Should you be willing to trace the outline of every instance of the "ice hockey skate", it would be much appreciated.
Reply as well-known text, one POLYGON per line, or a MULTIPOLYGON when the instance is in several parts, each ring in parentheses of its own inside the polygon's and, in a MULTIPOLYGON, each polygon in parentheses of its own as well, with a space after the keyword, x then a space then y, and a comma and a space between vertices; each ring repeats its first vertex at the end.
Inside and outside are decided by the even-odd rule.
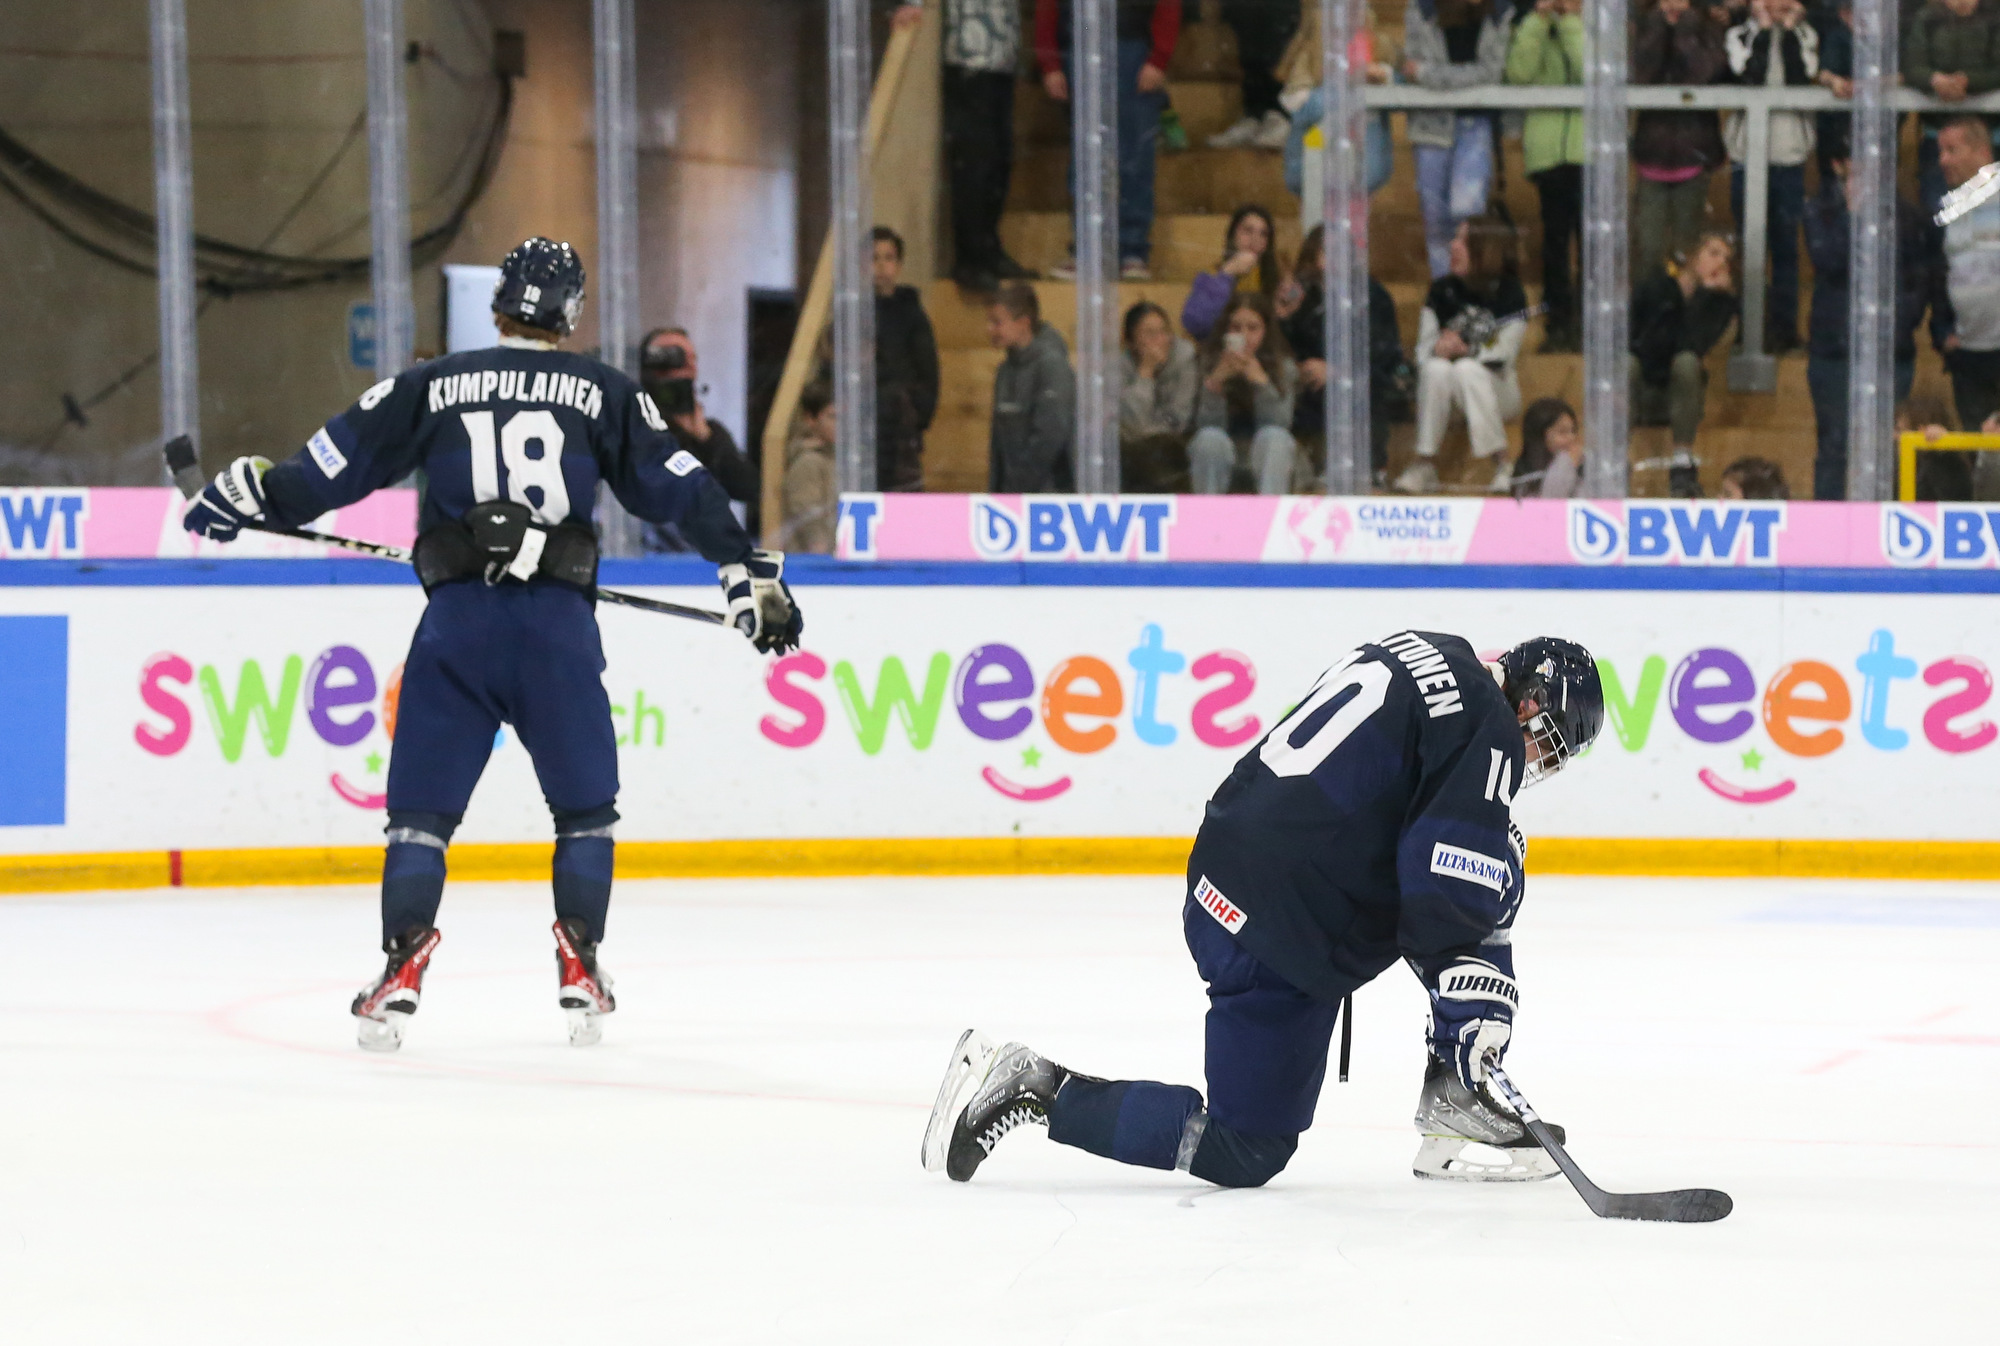
POLYGON ((931 1171, 943 1170, 955 1182, 966 1182, 1007 1133, 1024 1124, 1048 1125, 1048 1110, 1070 1072, 1014 1041, 996 1050, 985 1035, 969 1028, 955 1046, 929 1122, 923 1148, 924 1167, 931 1171))
POLYGON ((434 927, 415 927, 385 941, 384 950, 388 958, 382 977, 358 993, 350 1009, 358 1019, 357 1036, 359 1046, 369 1051, 392 1052, 401 1048, 406 1023, 419 1007, 424 971, 442 936, 434 927))
POLYGON ((556 954, 560 983, 560 1003, 567 1016, 569 1040, 572 1046, 594 1045, 602 1039, 601 1017, 616 1009, 611 977, 598 966, 595 944, 586 941, 587 929, 583 920, 573 917, 555 922, 552 928, 557 943, 556 954))
MULTIPOLYGON (((1431 1054, 1414 1121, 1423 1136, 1412 1169, 1418 1178, 1478 1182, 1534 1182, 1556 1176, 1560 1171, 1551 1156, 1530 1137, 1519 1118, 1482 1084, 1477 1091, 1467 1090, 1452 1067, 1437 1055, 1431 1054)), ((1562 1127, 1549 1124, 1559 1142, 1567 1141, 1562 1127)))

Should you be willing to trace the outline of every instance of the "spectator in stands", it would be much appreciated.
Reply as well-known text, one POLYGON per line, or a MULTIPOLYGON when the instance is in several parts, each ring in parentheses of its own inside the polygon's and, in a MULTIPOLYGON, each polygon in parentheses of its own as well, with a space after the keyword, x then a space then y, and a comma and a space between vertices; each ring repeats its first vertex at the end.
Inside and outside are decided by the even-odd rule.
MULTIPOLYGON (((656 329, 641 340, 641 384, 668 422, 679 445, 695 456, 724 489, 753 535, 758 531, 761 502, 760 469, 744 454, 726 426, 708 418, 699 396, 698 354, 688 330, 677 326, 656 329)), ((646 524, 642 526, 642 544, 651 552, 696 551, 674 525, 646 524)))
POLYGON ((1738 316, 1732 269, 1735 253, 1734 241, 1723 233, 1704 234, 1687 260, 1658 263, 1639 276, 1630 307, 1632 424, 1670 426, 1673 438, 1668 487, 1675 497, 1696 498, 1700 495, 1699 462, 1693 448, 1704 412, 1708 375, 1704 361, 1738 316))
POLYGON ((816 381, 801 393, 797 422, 787 445, 783 489, 783 525, 778 545, 784 551, 830 554, 834 551, 838 511, 836 463, 837 415, 829 385, 816 381))
POLYGON ((1210 495, 1230 493, 1237 472, 1246 470, 1258 495, 1280 495, 1289 491, 1298 448, 1291 431, 1299 375, 1269 301, 1259 293, 1232 296, 1216 328, 1202 344, 1200 358, 1202 378, 1195 409, 1196 431, 1188 448, 1193 492, 1210 495))
POLYGON ((954 248, 953 280, 970 290, 989 294, 1001 280, 1034 279, 1034 273, 1011 258, 1000 243, 998 227, 1010 186, 1013 159, 1015 90, 1021 49, 1020 8, 1016 0, 944 0, 942 54, 942 111, 954 248))
POLYGON ((1770 459, 1754 456, 1746 456, 1731 463, 1725 470, 1718 484, 1717 499, 1727 501, 1764 500, 1790 500, 1791 494, 1780 465, 1770 459))
MULTIPOLYGON (((1527 112, 1523 137, 1524 168, 1541 196, 1543 296, 1548 309, 1542 353, 1566 353, 1580 350, 1580 311, 1571 268, 1572 247, 1580 246, 1585 146, 1582 114, 1579 110, 1547 109, 1527 112)), ((1506 66, 1508 84, 1576 87, 1584 82, 1584 30, 1581 14, 1582 0, 1536 0, 1535 8, 1515 28, 1506 66)))
POLYGON ((1238 121, 1207 141, 1211 149, 1253 148, 1277 151, 1283 148, 1292 125, 1280 103, 1281 83, 1275 72, 1300 22, 1301 0, 1222 0, 1222 18, 1235 32, 1242 77, 1242 114, 1238 121))
MULTIPOLYGON (((1287 191, 1304 196, 1304 159, 1307 136, 1324 122, 1323 55, 1318 7, 1306 7, 1299 30, 1278 67, 1283 86, 1279 101, 1293 120, 1284 148, 1284 174, 1287 191)), ((1365 190, 1372 196, 1393 176, 1393 145, 1387 113, 1379 112, 1367 116, 1364 145, 1365 190)), ((1372 7, 1369 27, 1355 33, 1350 44, 1350 61, 1363 67, 1366 83, 1386 85, 1394 81, 1394 65, 1382 58, 1382 36, 1375 31, 1372 7)))
POLYGON ((878 491, 911 492, 924 490, 923 461, 924 435, 934 418, 939 398, 939 358, 934 332, 916 288, 901 284, 905 242, 894 230, 880 225, 873 230, 873 282, 876 295, 875 323, 878 433, 876 446, 878 491))
POLYGON ((1060 493, 1074 490, 1073 448, 1076 416, 1076 383, 1066 344, 1057 329, 1041 320, 1037 293, 1031 285, 1014 281, 1002 287, 989 306, 987 324, 990 344, 1006 353, 996 373, 989 455, 989 491, 1013 493, 1060 493))
MULTIPOLYGON (((1413 147, 1430 270, 1434 280, 1449 275, 1453 239, 1460 224, 1485 212, 1494 174, 1495 120, 1492 114, 1435 109, 1409 112, 1407 131, 1413 147)), ((1510 0, 1411 0, 1405 12, 1405 54, 1401 73, 1410 82, 1430 90, 1461 90, 1503 82, 1509 39, 1510 0)))
MULTIPOLYGON (((1805 203, 1805 166, 1814 149, 1816 126, 1810 114, 1776 111, 1769 116, 1768 224, 1767 235, 1770 265, 1765 344, 1773 354, 1798 350, 1799 242, 1805 203)), ((1818 33, 1806 20, 1802 0, 1756 0, 1746 21, 1728 30, 1724 43, 1731 72, 1740 84, 1769 87, 1801 87, 1815 84, 1818 72, 1818 33)), ((1740 230, 1743 226, 1748 129, 1748 116, 1732 112, 1724 120, 1724 139, 1731 161, 1731 209, 1740 230)))
MULTIPOLYGON (((1326 387, 1329 377, 1325 346, 1326 298, 1324 266, 1324 226, 1315 226, 1304 240, 1293 276, 1281 285, 1274 310, 1300 372, 1292 427, 1294 438, 1323 474, 1325 465, 1326 387)), ((1368 277, 1371 484, 1381 487, 1392 415, 1402 398, 1399 379, 1406 367, 1394 301, 1388 290, 1372 277, 1368 277)))
MULTIPOLYGON (((1932 330, 1950 373, 1958 417, 1962 426, 1982 425, 2000 409, 2000 198, 1991 198, 1943 230, 1944 287, 1932 318, 1932 330)), ((1939 163, 1945 188, 1957 188, 1995 159, 1988 124, 1977 116, 1963 115, 1949 120, 1937 135, 1939 163)), ((1979 474, 2000 473, 2000 463, 1988 465, 1989 454, 1980 454, 1979 474)))
MULTIPOLYGON (((1820 68, 1817 82, 1839 98, 1851 98, 1853 91, 1853 8, 1851 0, 1824 0, 1814 19, 1819 38, 1820 68)), ((1818 155, 1822 184, 1834 173, 1828 149, 1837 140, 1846 143, 1851 127, 1851 114, 1843 111, 1817 114, 1818 155)))
POLYGON ((1528 407, 1522 417, 1523 446, 1512 473, 1510 488, 1516 498, 1568 499, 1578 494, 1582 483, 1583 443, 1575 410, 1561 398, 1541 398, 1528 407))
POLYGON ((1515 229, 1496 211, 1461 224, 1450 248, 1449 273, 1432 284, 1422 311, 1414 358, 1417 370, 1417 427, 1414 462, 1396 479, 1395 489, 1402 494, 1434 494, 1439 486, 1434 460, 1454 413, 1464 416, 1474 457, 1498 462, 1490 489, 1506 490, 1510 477, 1506 423, 1521 414, 1522 398, 1516 367, 1527 329, 1527 299, 1518 276, 1515 229))
MULTIPOLYGON (((1690 254, 1707 226, 1708 176, 1726 158, 1715 112, 1703 110, 1648 110, 1637 114, 1632 154, 1638 180, 1635 208, 1636 234, 1633 270, 1638 275, 1674 256, 1690 254)), ((1701 85, 1716 82, 1728 68, 1719 27, 1685 0, 1658 0, 1637 22, 1632 61, 1633 85, 1701 85)))
MULTIPOLYGON (((1904 81, 1912 88, 1952 103, 2000 88, 2000 12, 1979 0, 1934 0, 1919 13, 1903 35, 1899 63, 1904 81)), ((1934 215, 1944 190, 1952 184, 1940 163, 1940 132, 1952 120, 1949 114, 1926 114, 1919 119, 1919 203, 1926 216, 1934 215)))
MULTIPOLYGON (((1808 383, 1816 416, 1817 438, 1812 496, 1821 501, 1846 499, 1849 433, 1850 295, 1850 210, 1856 187, 1851 179, 1847 131, 1843 127, 1827 147, 1832 163, 1819 194, 1808 208, 1804 228, 1815 279, 1808 337, 1808 383)), ((1938 285, 1937 255, 1930 233, 1915 206, 1897 197, 1897 314, 1895 324, 1895 395, 1898 402, 1908 397, 1915 375, 1916 331, 1938 285)))
POLYGON ((1276 249, 1276 227, 1272 215, 1261 205, 1247 204, 1235 211, 1225 234, 1225 253, 1217 271, 1198 275, 1182 310, 1182 325, 1194 340, 1205 340, 1214 329, 1232 295, 1251 288, 1273 302, 1281 282, 1281 270, 1276 249))
POLYGON ((1146 301, 1134 305, 1124 317, 1123 388, 1120 400, 1121 485, 1125 491, 1156 493, 1187 489, 1187 442, 1192 426, 1199 376, 1194 345, 1174 334, 1168 314, 1156 304, 1146 301))
MULTIPOLYGON (((1166 72, 1179 39, 1183 0, 1119 0, 1116 7, 1118 61, 1117 82, 1119 275, 1126 281, 1149 281, 1160 121, 1168 105, 1166 72)), ((1056 101, 1069 102, 1072 28, 1069 0, 1035 0, 1035 51, 1045 90, 1056 101)), ((1051 274, 1062 281, 1075 279, 1074 260, 1057 267, 1051 274)), ((1075 194, 1075 166, 1069 174, 1072 200, 1075 194)))

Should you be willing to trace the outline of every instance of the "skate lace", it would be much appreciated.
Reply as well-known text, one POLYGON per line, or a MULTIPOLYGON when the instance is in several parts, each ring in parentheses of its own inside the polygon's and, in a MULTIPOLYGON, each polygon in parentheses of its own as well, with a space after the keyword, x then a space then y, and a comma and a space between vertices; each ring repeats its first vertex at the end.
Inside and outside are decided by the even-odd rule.
POLYGON ((1045 1123, 1045 1117, 1040 1109, 1029 1103, 1024 1102, 1018 1104, 995 1119, 977 1138, 982 1149, 988 1156, 1004 1136, 1023 1124, 1045 1123))

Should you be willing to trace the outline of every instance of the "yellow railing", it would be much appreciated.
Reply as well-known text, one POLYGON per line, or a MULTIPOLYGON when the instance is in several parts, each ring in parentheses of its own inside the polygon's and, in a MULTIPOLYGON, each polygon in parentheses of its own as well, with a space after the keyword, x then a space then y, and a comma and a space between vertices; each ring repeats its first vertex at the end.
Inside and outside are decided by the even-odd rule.
POLYGON ((1963 452, 2000 450, 2000 435, 1973 433, 1946 433, 1930 440, 1921 432, 1906 432, 1899 437, 1899 467, 1898 500, 1906 502, 1915 501, 1917 457, 1919 453, 1932 451, 1963 452))

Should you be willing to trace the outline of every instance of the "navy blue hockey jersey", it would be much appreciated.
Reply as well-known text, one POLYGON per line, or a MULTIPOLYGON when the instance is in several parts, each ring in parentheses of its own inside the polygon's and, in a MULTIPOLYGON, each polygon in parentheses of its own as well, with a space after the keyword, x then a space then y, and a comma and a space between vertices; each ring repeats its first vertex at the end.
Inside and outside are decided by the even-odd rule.
POLYGON ((590 523, 598 484, 605 481, 624 508, 644 521, 677 525, 706 558, 719 564, 740 560, 753 545, 730 511, 727 496, 694 456, 678 447, 657 407, 635 382, 598 361, 559 350, 509 345, 450 355, 415 367, 364 392, 354 405, 322 426, 298 454, 271 469, 263 479, 269 515, 279 525, 298 527, 327 511, 356 501, 421 467, 427 478, 420 530, 460 517, 476 503, 504 498, 528 504, 539 524, 590 523))
POLYGON ((1190 891, 1260 960, 1299 988, 1328 1001, 1343 997, 1403 957, 1430 982, 1453 959, 1505 939, 1522 895, 1525 843, 1510 820, 1511 800, 1526 760, 1523 733, 1499 686, 1465 639, 1449 635, 1406 631, 1358 648, 1324 673, 1304 700, 1239 762, 1209 803, 1189 865, 1190 891))

